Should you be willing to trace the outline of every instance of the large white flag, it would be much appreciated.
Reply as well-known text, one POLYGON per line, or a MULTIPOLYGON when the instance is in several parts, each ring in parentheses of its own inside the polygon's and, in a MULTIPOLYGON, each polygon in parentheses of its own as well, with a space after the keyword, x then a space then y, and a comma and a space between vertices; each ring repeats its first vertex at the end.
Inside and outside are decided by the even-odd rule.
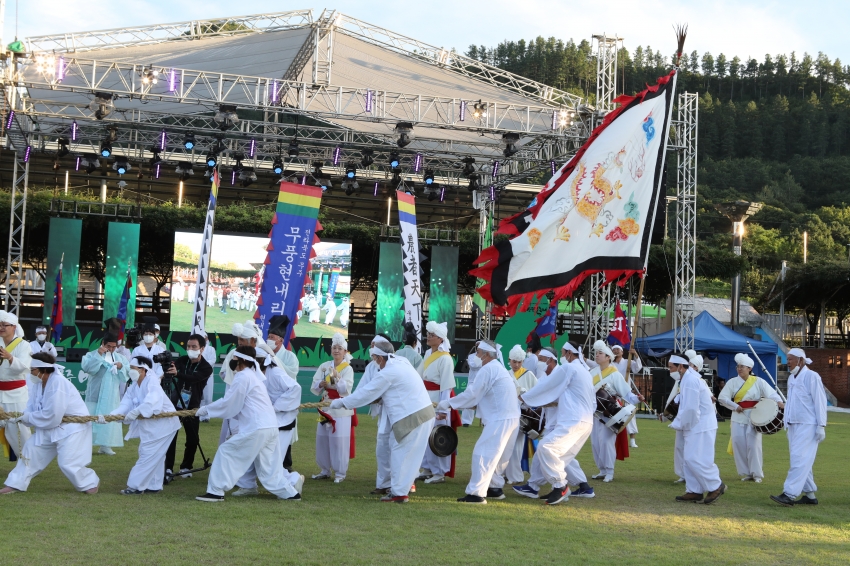
POLYGON ((399 210, 400 237, 401 241, 404 283, 404 320, 413 324, 417 338, 421 338, 422 314, 422 301, 421 282, 419 262, 419 249, 414 197, 402 191, 397 191, 397 198, 399 210))

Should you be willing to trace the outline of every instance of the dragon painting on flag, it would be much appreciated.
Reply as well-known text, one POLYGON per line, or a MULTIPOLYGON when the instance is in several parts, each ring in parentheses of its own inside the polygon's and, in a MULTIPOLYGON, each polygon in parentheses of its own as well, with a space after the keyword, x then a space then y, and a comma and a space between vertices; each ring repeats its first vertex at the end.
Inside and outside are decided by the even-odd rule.
MULTIPOLYGON (((478 290, 481 296, 494 304, 494 312, 511 314, 526 310, 534 297, 553 292, 553 302, 570 297, 588 276, 601 272, 605 274, 604 285, 616 281, 622 284, 633 275, 644 276, 654 216, 660 194, 677 72, 676 68, 635 96, 622 95, 613 101, 620 106, 608 114, 573 158, 558 170, 537 196, 534 205, 499 224, 499 233, 513 236, 483 250, 470 274, 486 281, 478 290)), ((684 42, 683 33, 680 37, 680 53, 684 42)))

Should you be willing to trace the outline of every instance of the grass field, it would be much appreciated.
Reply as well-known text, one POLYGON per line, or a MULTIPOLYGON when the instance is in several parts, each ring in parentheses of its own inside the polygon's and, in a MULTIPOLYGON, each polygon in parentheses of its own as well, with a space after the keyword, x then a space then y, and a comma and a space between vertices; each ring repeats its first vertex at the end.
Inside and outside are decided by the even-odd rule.
MULTIPOLYGON (((230 334, 234 323, 242 324, 247 320, 252 320, 255 311, 227 309, 227 313, 222 313, 216 301, 215 306, 206 308, 205 315, 206 328, 209 333, 217 332, 221 334, 230 334)), ((194 304, 180 301, 176 301, 171 304, 170 322, 172 331, 182 331, 187 332, 191 331, 194 309, 194 304)))
MULTIPOLYGON (((466 506, 456 503, 468 479, 471 448, 479 432, 478 425, 460 430, 459 477, 441 485, 421 485, 408 505, 381 504, 367 493, 374 487, 374 421, 362 416, 357 431, 358 453, 343 484, 311 481, 308 475, 317 471, 314 461, 314 414, 302 414, 294 456, 295 468, 308 476, 302 503, 280 501, 266 493, 255 498, 229 498, 221 504, 199 503, 192 498, 205 491, 206 471, 189 480, 177 480, 161 494, 129 497, 118 495, 135 460, 137 441, 131 441, 113 457, 95 456, 92 465, 101 477, 101 492, 93 497, 74 492, 54 463, 23 493, 2 497, 3 528, 0 537, 0 554, 5 564, 404 564, 433 566, 444 564, 653 564, 846 564, 850 555, 850 496, 847 489, 850 415, 831 414, 826 440, 821 446, 815 470, 820 506, 785 508, 771 502, 767 495, 780 493, 789 461, 785 433, 764 438, 765 483, 738 482, 732 458, 724 452, 729 436, 729 422, 719 424, 716 458, 729 491, 713 506, 676 503, 673 498, 683 491, 672 472, 673 433, 662 423, 641 419, 638 445, 631 458, 618 464, 614 483, 591 482, 598 494, 595 499, 574 499, 552 508, 509 492, 507 499, 482 506, 466 506)), ((201 426, 202 446, 213 453, 220 429, 216 421, 201 426)), ((595 473, 588 443, 579 456, 587 475, 595 473)), ((10 463, 1 462, 0 473, 5 478, 10 463)))

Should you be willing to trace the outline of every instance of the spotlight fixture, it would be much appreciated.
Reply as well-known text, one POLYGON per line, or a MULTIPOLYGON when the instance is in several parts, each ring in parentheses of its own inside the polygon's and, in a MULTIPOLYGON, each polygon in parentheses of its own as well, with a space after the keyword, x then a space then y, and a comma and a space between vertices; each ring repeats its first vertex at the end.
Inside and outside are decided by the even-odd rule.
POLYGON ((438 196, 436 191, 432 190, 430 190, 429 192, 428 190, 428 195, 427 197, 428 201, 434 201, 437 197, 438 196))
POLYGON ((150 149, 152 156, 150 162, 152 166, 157 164, 162 161, 161 156, 161 148, 157 146, 151 146, 150 149))
POLYGON ((348 179, 352 180, 356 178, 356 173, 357 169, 355 164, 350 162, 346 167, 345 173, 345 177, 348 179))
POLYGON ((371 149, 366 149, 362 151, 361 167, 367 168, 374 163, 373 153, 375 152, 371 149))
POLYGON ((346 180, 341 184, 341 188, 344 189, 346 196, 350 196, 355 193, 358 188, 359 190, 359 183, 355 180, 346 180))
POLYGON ((240 183, 243 188, 247 188, 249 186, 254 182, 257 181, 257 177, 253 167, 243 167, 238 171, 238 176, 240 183))
POLYGON ((207 155, 206 159, 206 163, 207 167, 212 168, 214 168, 217 164, 217 157, 215 153, 211 152, 207 155))
POLYGON ((126 158, 122 157, 118 157, 113 164, 112 169, 116 171, 119 175, 123 175, 129 171, 132 168, 126 158))
POLYGON ((398 151, 392 151, 389 156, 390 167, 394 170, 398 169, 400 166, 400 157, 398 151))
POLYGON ((99 152, 101 157, 108 158, 112 155, 112 146, 110 140, 103 140, 100 145, 100 150, 99 152))
POLYGON ((188 162, 180 162, 175 169, 175 171, 178 175, 181 181, 187 181, 188 177, 194 175, 193 167, 192 163, 188 162))
POLYGON ((462 171, 463 177, 468 177, 476 172, 476 168, 474 167, 475 159, 471 157, 467 157, 462 160, 464 164, 462 171))
POLYGON ((283 172, 283 163, 281 157, 276 157, 273 163, 273 168, 272 166, 273 172, 277 175, 281 175, 283 172))
POLYGON ((160 71, 149 67, 144 67, 142 71, 140 72, 140 76, 144 85, 157 84, 160 71))
POLYGON ((221 104, 213 119, 222 131, 235 126, 239 122, 239 118, 236 112, 237 108, 235 105, 221 104))
POLYGON ((66 137, 62 137, 57 140, 58 146, 57 157, 60 158, 65 156, 70 153, 69 146, 69 141, 66 137))
POLYGON ((298 157, 300 151, 298 141, 296 137, 289 144, 287 152, 289 157, 293 158, 298 157))
POLYGON ((505 133, 502 137, 502 143, 504 147, 503 154, 506 158, 511 156, 515 154, 519 151, 515 144, 519 141, 519 134, 515 133, 505 133))
POLYGON ((468 177, 469 178, 468 191, 473 192, 480 189, 480 176, 477 174, 473 174, 468 177))
POLYGON ((331 189, 332 184, 330 179, 326 178, 322 170, 323 165, 324 165, 322 161, 316 161, 312 163, 313 167, 313 173, 312 175, 315 180, 316 184, 322 188, 323 192, 331 189))
POLYGON ((86 173, 90 174, 100 167, 100 163, 96 156, 90 155, 86 155, 79 158, 79 165, 85 168, 86 173))
POLYGON ((97 92, 95 95, 95 99, 90 103, 89 107, 94 113, 96 120, 102 120, 111 113, 114 108, 114 104, 112 98, 112 94, 110 93, 97 92))
POLYGON ((566 128, 570 126, 575 116, 575 110, 565 110, 557 110, 553 112, 552 129, 555 130, 561 128, 566 128))
POLYGON ((478 102, 474 104, 473 109, 473 117, 477 119, 486 118, 488 113, 488 103, 483 103, 480 99, 478 102))
POLYGON ((398 137, 397 143, 398 147, 403 148, 411 143, 413 135, 413 124, 408 122, 398 122, 394 130, 398 137))
POLYGON ((424 176, 424 182, 426 186, 430 186, 433 184, 434 180, 434 171, 429 169, 425 171, 424 176))
POLYGON ((185 137, 183 143, 184 148, 188 151, 193 150, 196 144, 196 140, 194 134, 190 132, 185 137))

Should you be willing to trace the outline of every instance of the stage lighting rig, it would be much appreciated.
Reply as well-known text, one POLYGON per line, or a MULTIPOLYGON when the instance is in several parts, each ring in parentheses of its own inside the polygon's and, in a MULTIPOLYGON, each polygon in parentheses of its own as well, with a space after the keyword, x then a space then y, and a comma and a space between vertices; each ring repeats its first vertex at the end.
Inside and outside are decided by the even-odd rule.
POLYGON ((281 158, 280 157, 276 157, 274 161, 272 166, 273 172, 277 175, 281 175, 283 172, 283 162, 281 158))
POLYGON ((194 175, 193 167, 192 163, 188 162, 180 162, 175 169, 175 171, 178 175, 181 181, 186 181, 190 176, 194 175))
POLYGON ((464 165, 462 171, 463 177, 468 177, 476 172, 476 168, 474 167, 475 159, 471 157, 467 157, 462 160, 464 165))
POLYGON ((108 158, 112 155, 112 146, 110 140, 103 140, 100 145, 100 149, 99 153, 101 157, 108 158))
POLYGON ((142 71, 140 72, 140 76, 144 85, 157 84, 160 71, 155 69, 151 67, 144 67, 142 71))
POLYGON ((60 158, 65 156, 70 153, 69 144, 70 143, 68 139, 69 138, 61 137, 57 139, 58 146, 57 157, 60 158))
POLYGON ((313 173, 312 175, 317 185, 322 187, 323 192, 331 189, 332 185, 331 180, 326 177, 323 172, 322 168, 324 164, 322 161, 316 161, 312 163, 313 169, 313 173))
POLYGON ((126 173, 132 168, 128 161, 125 157, 118 157, 113 164, 112 169, 116 171, 119 175, 123 175, 126 173))
POLYGON ((519 135, 516 133, 505 133, 502 137, 502 143, 504 147, 503 154, 506 158, 510 157, 518 152, 519 150, 516 146, 516 144, 519 140, 519 135))
POLYGON ((236 112, 237 108, 235 105, 221 104, 213 119, 222 131, 223 131, 235 126, 239 122, 239 118, 236 112))
POLYGON ((389 161, 390 167, 394 170, 399 169, 400 165, 400 156, 398 151, 392 151, 389 156, 389 161))
POLYGON ((79 165, 84 168, 87 174, 93 173, 96 169, 100 168, 100 163, 97 157, 92 155, 86 155, 81 157, 79 165))
POLYGON ((474 104, 473 109, 473 118, 478 119, 486 118, 488 114, 488 103, 483 103, 480 99, 478 102, 474 104))
POLYGON ((356 174, 357 170, 356 166, 353 162, 349 162, 346 167, 345 174, 346 179, 353 180, 356 178, 356 174))
POLYGON ((193 150, 196 144, 196 140, 194 134, 190 132, 185 137, 183 143, 184 148, 188 151, 193 150))
POLYGON ((469 179, 468 189, 471 193, 481 188, 480 181, 480 176, 477 174, 473 174, 468 177, 469 179))
POLYGON ((437 196, 438 196, 436 191, 434 190, 430 190, 428 191, 428 195, 427 197, 428 201, 432 201, 436 200, 437 196))
POLYGON ((359 190, 359 183, 355 180, 344 180, 341 185, 341 188, 344 189, 346 195, 350 196, 355 193, 358 188, 359 190))
POLYGON ((411 143, 413 136, 413 124, 409 122, 398 122, 394 130, 398 137, 397 143, 398 147, 403 148, 411 143))
POLYGON ((294 158, 298 157, 300 153, 299 143, 297 138, 294 138, 289 144, 287 152, 289 157, 294 158))
POLYGON ((429 187, 434 183, 434 174, 433 170, 427 169, 424 174, 423 178, 426 186, 429 187))
POLYGON ((361 166, 364 168, 368 168, 370 166, 374 163, 374 156, 373 158, 374 151, 371 149, 364 149, 362 152, 361 166))
POLYGON ((243 188, 246 188, 252 184, 252 183, 257 181, 257 176, 255 172, 253 167, 242 167, 239 171, 238 176, 240 183, 243 188))
POLYGON ((207 154, 206 160, 206 164, 208 168, 214 168, 217 164, 217 157, 215 153, 211 152, 207 154))
POLYGON ((102 120, 111 113, 114 108, 114 104, 112 98, 112 94, 110 93, 97 92, 95 95, 95 99, 89 104, 89 108, 94 114, 94 115, 97 120, 102 120))

